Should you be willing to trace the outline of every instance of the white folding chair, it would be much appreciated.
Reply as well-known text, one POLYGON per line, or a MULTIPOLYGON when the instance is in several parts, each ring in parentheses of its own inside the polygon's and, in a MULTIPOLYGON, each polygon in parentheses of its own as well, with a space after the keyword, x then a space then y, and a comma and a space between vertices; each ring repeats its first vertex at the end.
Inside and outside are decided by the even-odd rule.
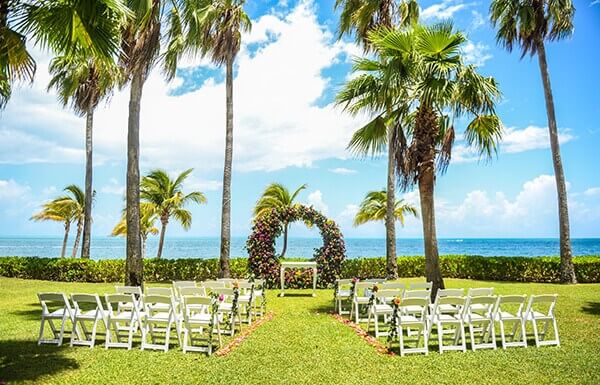
MULTIPOLYGON (((415 304, 408 305, 403 303, 403 311, 405 315, 409 315, 414 316, 420 318, 424 316, 425 323, 428 323, 427 317, 429 308, 430 300, 430 291, 425 289, 421 289, 417 290, 408 290, 404 291, 403 296, 403 301, 409 299, 423 299, 426 301, 409 301, 409 303, 415 302, 415 304), (425 308, 422 307, 422 303, 425 303, 425 308)), ((409 331, 409 335, 413 332, 409 331)))
POLYGON ((494 317, 500 328, 500 333, 502 348, 505 349, 508 347, 527 347, 524 310, 526 299, 526 295, 509 295, 505 296, 499 296, 496 303, 494 313, 494 317), (509 327, 511 332, 507 334, 505 329, 509 327), (511 341, 506 341, 508 336, 511 341))
MULTIPOLYGON (((484 296, 493 296, 494 294, 494 288, 490 287, 491 288, 469 288, 467 291, 467 296, 468 298, 484 296)), ((481 311, 486 309, 488 307, 484 304, 473 304, 471 305, 470 305, 474 311, 481 311)))
POLYGON ((168 287, 146 287, 145 289, 146 293, 144 294, 149 295, 154 295, 173 296, 174 294, 172 288, 168 287))
POLYGON ((71 298, 74 306, 73 311, 73 319, 74 329, 78 331, 71 336, 70 346, 79 345, 88 346, 93 349, 95 343, 98 323, 101 322, 107 327, 106 316, 104 309, 98 294, 72 294, 71 298), (86 325, 86 322, 91 322, 92 324, 91 333, 86 325), (81 327, 83 334, 83 338, 81 338, 77 327, 81 327))
POLYGON ((427 322, 427 309, 429 302, 429 297, 426 298, 412 297, 402 299, 398 309, 400 314, 398 318, 397 334, 399 339, 399 347, 401 356, 412 353, 421 353, 428 354, 428 350, 429 336, 427 322), (404 344, 410 341, 414 335, 414 339, 415 347, 408 347, 404 344), (421 314, 415 314, 415 309, 421 309, 421 314), (423 344, 421 347, 421 339, 423 339, 423 344), (406 331, 406 338, 403 332, 406 331))
POLYGON ((220 326, 220 321, 216 309, 213 305, 214 298, 203 296, 183 296, 183 312, 184 316, 183 329, 183 344, 182 348, 184 353, 191 351, 207 352, 210 356, 213 350, 212 335, 216 329, 220 348, 222 345, 222 340, 220 326), (207 330, 206 347, 196 345, 196 343, 204 339, 196 334, 203 334, 204 330, 207 330))
POLYGON ((494 310, 497 302, 497 298, 493 296, 477 296, 475 297, 468 297, 465 307, 463 309, 463 318, 468 327, 470 336, 472 350, 491 348, 496 350, 496 343, 494 321, 495 315, 494 310), (479 343, 475 340, 479 337, 479 343))
POLYGON ((208 294, 218 289, 225 288, 227 287, 227 282, 223 281, 203 281, 205 282, 201 282, 201 287, 205 288, 208 294))
POLYGON ((239 291, 238 302, 238 308, 241 316, 243 313, 246 317, 242 317, 242 322, 248 323, 249 326, 252 321, 252 309, 254 301, 254 283, 245 280, 243 281, 238 281, 237 286, 239 291))
POLYGON ((63 342, 65 332, 77 333, 74 329, 66 329, 68 320, 73 326, 73 313, 69 301, 64 293, 38 293, 38 298, 42 309, 40 330, 38 340, 38 345, 45 344, 56 344, 57 346, 61 346, 63 342), (46 321, 49 324, 53 337, 52 339, 44 339, 44 330, 46 321), (55 325, 54 321, 59 321, 61 325, 55 325))
POLYGON ((390 289, 386 290, 380 289, 377 292, 373 293, 374 297, 373 303, 369 306, 367 322, 367 332, 369 331, 371 319, 375 320, 374 321, 375 338, 382 336, 387 336, 390 332, 383 332, 379 330, 379 317, 382 316, 385 323, 387 322, 389 317, 393 314, 393 309, 390 304, 396 297, 401 298, 402 293, 402 289, 390 289))
POLYGON ((553 345, 560 346, 560 343, 558 329, 556 318, 554 314, 554 310, 558 296, 557 294, 550 295, 531 295, 524 317, 526 322, 529 321, 532 325, 536 347, 542 346, 553 345), (554 339, 546 339, 550 325, 552 324, 554 339), (541 333, 538 329, 538 323, 541 323, 542 328, 541 333))
POLYGON ((125 310, 132 309, 132 306, 136 308, 137 312, 141 311, 143 307, 142 298, 143 293, 141 287, 135 286, 115 286, 115 292, 118 294, 134 295, 133 296, 134 301, 130 303, 121 303, 119 306, 119 311, 123 311, 125 310))
MULTIPOLYGON (((435 306, 438 299, 445 297, 463 297, 464 293, 464 289, 441 289, 437 292, 435 302, 430 305, 430 313, 435 306)), ((456 307, 450 304, 443 304, 438 307, 438 311, 445 312, 456 313, 457 311, 456 307)))
POLYGON ((351 320, 353 315, 355 316, 355 323, 367 321, 367 318, 360 318, 360 311, 365 308, 369 304, 371 296, 371 292, 370 290, 374 284, 369 282, 361 282, 363 281, 355 283, 355 289, 353 294, 351 311, 349 317, 351 320))
POLYGON ((408 289, 411 290, 424 290, 431 291, 433 284, 432 282, 411 282, 410 284, 409 282, 408 289))
POLYGON ((431 335, 432 326, 436 325, 438 337, 439 349, 440 353, 447 351, 458 350, 466 352, 466 345, 463 316, 462 311, 465 305, 466 297, 443 296, 436 299, 432 313, 429 317, 429 329, 428 334, 431 335), (444 337, 450 333, 452 344, 448 345, 444 345, 444 337))
MULTIPOLYGON (((238 303, 235 303, 235 289, 219 287, 211 288, 213 294, 223 297, 223 301, 219 303, 218 311, 220 320, 225 315, 228 319, 228 328, 224 332, 228 333, 232 336, 235 334, 236 320, 241 332, 242 328, 242 322, 238 303)), ((239 298, 239 292, 238 294, 238 300, 239 298)))
POLYGON ((105 346, 106 349, 112 347, 132 349, 133 335, 138 330, 139 312, 136 306, 122 306, 125 304, 135 304, 136 300, 133 294, 106 294, 105 299, 107 307, 107 324, 105 346), (121 342, 123 331, 127 336, 127 342, 121 342), (113 334, 117 341, 113 342, 113 334))
POLYGON ((175 317, 174 300, 172 296, 154 295, 145 295, 143 300, 144 306, 144 311, 142 314, 142 321, 140 326, 142 335, 141 350, 148 349, 163 350, 164 352, 168 351, 170 342, 170 332, 173 325, 176 321, 175 317), (157 333, 164 333, 164 344, 157 343, 157 333), (148 342, 148 336, 150 336, 151 342, 148 342))
POLYGON ((255 279, 253 283, 254 283, 253 296, 255 300, 253 302, 253 307, 252 311, 254 316, 261 316, 265 314, 266 310, 266 294, 265 279, 255 279))
POLYGON ((335 283, 334 302, 334 310, 336 313, 341 315, 350 313, 351 302, 352 298, 351 287, 352 283, 352 279, 337 279, 335 283), (349 306, 348 310, 343 310, 343 302, 345 301, 349 302, 349 306))

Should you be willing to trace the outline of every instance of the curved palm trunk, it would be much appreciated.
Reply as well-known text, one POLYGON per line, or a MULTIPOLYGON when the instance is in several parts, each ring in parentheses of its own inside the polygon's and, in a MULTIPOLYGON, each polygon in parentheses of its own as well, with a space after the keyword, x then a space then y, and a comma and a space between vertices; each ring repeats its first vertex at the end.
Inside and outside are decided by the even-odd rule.
POLYGON ((162 223, 161 229, 159 242, 157 254, 156 258, 159 259, 161 258, 166 230, 168 223, 168 217, 166 218, 161 218, 161 225, 162 223))
POLYGON ((93 189, 92 190, 93 164, 92 154, 93 148, 93 110, 87 111, 86 120, 86 140, 85 144, 86 150, 86 160, 85 183, 85 196, 84 217, 83 238, 82 243, 81 258, 90 258, 91 234, 92 219, 91 215, 92 211, 93 189))
POLYGON ((68 221, 66 221, 64 225, 65 231, 61 252, 61 258, 64 258, 66 251, 68 240, 69 233, 70 229, 70 222, 68 221))
POLYGON ((545 48, 543 41, 539 38, 536 43, 538 52, 538 59, 543 83, 551 148, 558 198, 560 245, 561 264, 560 273, 561 282, 566 283, 577 283, 572 257, 572 253, 570 237, 570 230, 567 193, 564 173, 562 164, 556 120, 553 97, 547 63, 545 48))
POLYGON ((395 206, 395 170, 394 159, 395 147, 392 140, 393 134, 391 127, 388 131, 388 158, 387 181, 387 191, 386 214, 385 222, 386 230, 386 261, 387 279, 394 279, 398 278, 396 249, 395 218, 394 212, 395 206))
POLYGON ((72 252, 72 258, 76 257, 80 242, 83 228, 83 221, 80 219, 77 224, 77 231, 75 240, 72 252))
POLYGON ((223 180, 222 211, 221 224, 220 266, 220 277, 230 277, 229 257, 230 255, 230 226, 231 204, 231 189, 232 167, 233 136, 233 58, 230 54, 226 61, 226 130, 225 153, 223 180))
POLYGON ((284 258, 287 249, 288 235, 289 223, 285 223, 284 229, 283 232, 283 246, 280 258, 284 258))
POLYGON ((131 85, 129 107, 128 127, 127 160, 126 203, 127 207, 126 212, 127 231, 126 244, 126 267, 125 284, 132 286, 141 286, 143 283, 143 260, 141 246, 140 223, 140 184, 139 161, 139 132, 141 99, 144 80, 142 75, 139 71, 133 74, 131 85))

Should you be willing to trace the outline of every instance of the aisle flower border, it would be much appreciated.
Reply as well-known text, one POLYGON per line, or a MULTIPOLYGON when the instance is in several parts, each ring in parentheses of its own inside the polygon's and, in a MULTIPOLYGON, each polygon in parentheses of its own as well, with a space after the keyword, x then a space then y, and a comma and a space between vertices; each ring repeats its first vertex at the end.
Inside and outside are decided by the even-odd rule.
POLYGON ((216 351, 213 355, 220 357, 226 356, 232 352, 236 348, 258 328, 265 323, 273 319, 275 313, 271 312, 266 313, 266 315, 258 319, 246 328, 241 331, 237 336, 224 346, 216 351))
MULTIPOLYGON (((257 277, 264 278, 269 287, 276 287, 279 279, 280 265, 279 257, 276 253, 275 246, 276 239, 282 234, 284 222, 290 223, 303 220, 308 226, 318 226, 323 242, 323 246, 315 249, 313 260, 317 262, 318 278, 317 285, 321 288, 330 287, 340 275, 342 263, 345 258, 345 245, 342 234, 337 224, 312 207, 296 204, 288 208, 274 209, 254 221, 251 234, 246 243, 246 249, 249 255, 249 269, 257 277)), ((286 282, 290 287, 305 287, 304 283, 286 282)))
POLYGON ((336 313, 332 313, 332 317, 341 323, 347 326, 353 330, 355 334, 364 340, 368 344, 374 348, 376 352, 382 355, 395 356, 396 354, 386 346, 379 341, 379 340, 372 336, 359 325, 344 317, 336 313))

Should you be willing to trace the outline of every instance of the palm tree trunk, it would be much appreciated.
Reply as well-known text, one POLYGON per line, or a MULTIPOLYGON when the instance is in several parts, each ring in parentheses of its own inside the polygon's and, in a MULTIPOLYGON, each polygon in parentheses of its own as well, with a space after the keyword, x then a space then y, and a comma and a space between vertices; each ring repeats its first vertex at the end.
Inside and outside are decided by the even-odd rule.
POLYGON ((572 253, 570 237, 570 230, 567 193, 564 173, 561 158, 557 126, 552 92, 546 56, 545 47, 542 39, 537 39, 536 43, 537 47, 540 70, 543 83, 545 99, 552 156, 557 189, 558 200, 560 249, 561 260, 560 277, 562 283, 577 283, 572 257, 572 253))
POLYGON ((157 254, 156 259, 161 259, 164 242, 165 235, 168 222, 168 218, 161 218, 161 224, 162 224, 157 254))
POLYGON ((72 258, 76 257, 79 246, 80 241, 83 228, 83 221, 79 218, 77 225, 77 231, 75 240, 72 252, 72 258))
POLYGON ((68 241, 68 237, 70 229, 70 222, 68 221, 66 221, 64 225, 65 231, 61 252, 61 258, 64 258, 66 251, 68 241))
POLYGON ((288 233, 289 223, 285 223, 283 233, 283 246, 280 258, 284 258, 287 248, 288 237, 288 233))
POLYGON ((225 153, 223 180, 222 211, 221 224, 220 270, 220 277, 230 277, 229 257, 230 255, 230 226, 231 204, 231 189, 232 167, 233 137, 233 57, 231 54, 227 57, 226 64, 226 130, 225 153))
POLYGON ((93 167, 93 161, 92 157, 93 153, 93 110, 87 111, 86 120, 86 140, 85 144, 86 152, 85 189, 84 223, 81 258, 90 258, 91 234, 92 219, 91 215, 92 211, 93 191, 92 187, 93 167))
POLYGON ((395 169, 394 158, 395 147, 392 140, 393 136, 393 132, 390 127, 388 130, 388 158, 387 181, 387 197, 385 225, 386 227, 386 261, 387 279, 394 279, 398 278, 397 266, 396 247, 395 220, 394 210, 395 208, 395 169))
POLYGON ((142 73, 139 69, 133 76, 131 84, 129 107, 127 155, 126 208, 127 235, 126 240, 126 247, 127 251, 125 285, 140 286, 143 284, 143 261, 141 247, 140 224, 140 183, 139 160, 139 137, 140 111, 142 92, 144 81, 142 73))

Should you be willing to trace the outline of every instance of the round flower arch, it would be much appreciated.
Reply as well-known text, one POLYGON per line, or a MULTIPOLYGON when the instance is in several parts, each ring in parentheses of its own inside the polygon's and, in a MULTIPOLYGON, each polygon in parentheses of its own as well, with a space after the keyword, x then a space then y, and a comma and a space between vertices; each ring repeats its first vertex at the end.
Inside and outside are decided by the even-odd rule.
MULTIPOLYGON (((256 219, 253 225, 252 232, 245 245, 249 255, 249 267, 254 276, 265 279, 267 284, 271 287, 276 287, 279 281, 280 261, 275 249, 276 240, 281 234, 285 223, 290 223, 303 220, 308 226, 318 226, 323 240, 323 246, 315 250, 313 260, 317 262, 318 277, 317 286, 326 287, 334 282, 341 272, 341 265, 345 257, 345 244, 340 230, 336 223, 312 207, 297 204, 290 207, 281 209, 274 209, 270 212, 256 219)), ((286 273, 286 287, 310 287, 310 275, 291 270, 286 273)))

